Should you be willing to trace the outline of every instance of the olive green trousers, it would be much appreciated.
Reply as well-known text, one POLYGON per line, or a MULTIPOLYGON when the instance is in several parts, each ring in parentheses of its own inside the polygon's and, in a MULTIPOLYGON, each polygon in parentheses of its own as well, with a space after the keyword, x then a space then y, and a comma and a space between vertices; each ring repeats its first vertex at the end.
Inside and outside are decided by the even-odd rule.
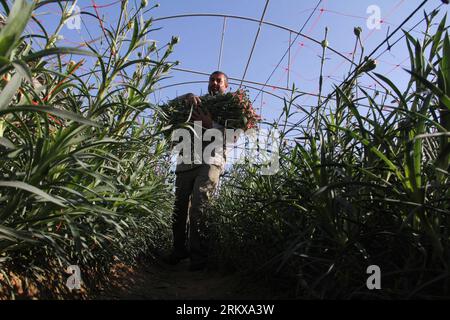
POLYGON ((214 165, 202 164, 185 171, 180 171, 176 173, 175 192, 175 204, 173 216, 173 224, 174 250, 176 254, 182 255, 186 252, 190 252, 191 261, 196 262, 206 262, 208 254, 208 247, 206 217, 205 213, 208 208, 211 198, 218 184, 221 172, 221 167, 214 165))

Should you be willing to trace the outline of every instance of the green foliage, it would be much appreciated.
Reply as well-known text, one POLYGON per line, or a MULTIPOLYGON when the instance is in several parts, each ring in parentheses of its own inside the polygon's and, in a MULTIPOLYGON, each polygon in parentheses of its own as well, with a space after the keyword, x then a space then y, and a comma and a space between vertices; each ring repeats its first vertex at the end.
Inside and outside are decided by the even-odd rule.
MULTIPOLYGON (((259 176, 251 165, 236 165, 223 182, 210 217, 210 221, 217 262, 268 279, 277 279, 277 286, 293 297, 322 298, 440 298, 450 295, 450 228, 449 126, 447 102, 449 95, 448 71, 449 41, 444 17, 435 34, 426 33, 422 42, 406 34, 411 56, 411 79, 406 91, 402 92, 391 80, 377 73, 378 78, 388 86, 390 91, 371 95, 358 85, 359 74, 342 88, 336 86, 336 101, 329 100, 310 112, 300 109, 308 115, 306 129, 276 123, 277 128, 283 129, 282 138, 289 131, 298 133, 295 141, 287 142, 280 150, 280 172, 271 176, 259 176), (379 265, 382 273, 382 290, 369 291, 366 287, 368 265, 379 265), (398 105, 390 106, 385 102, 393 99, 398 105), (369 108, 363 110, 362 103, 369 103, 369 108)), ((286 120, 295 114, 289 110, 296 108, 295 97, 284 109, 286 120)), ((432 25, 432 18, 428 18, 427 31, 432 25)))
MULTIPOLYGON (((45 50, 35 51, 21 35, 33 8, 25 1, 15 1, 6 25, 0 32, 1 77, 0 111, 0 270, 4 276, 0 280, 0 287, 7 284, 7 270, 22 270, 33 282, 46 267, 53 266, 55 273, 63 274, 68 265, 77 264, 86 272, 92 270, 90 281, 99 280, 116 258, 133 263, 139 257, 167 244, 173 195, 164 145, 159 134, 161 130, 154 117, 154 106, 147 101, 156 84, 167 72, 173 64, 167 60, 174 44, 158 50, 155 46, 146 47, 147 37, 152 31, 152 20, 138 19, 142 9, 129 18, 126 6, 122 6, 121 17, 116 29, 108 30, 105 41, 111 45, 101 52, 90 46, 88 51, 71 48, 59 48, 54 45, 57 34, 48 36, 46 32, 40 35, 48 42, 45 50), (72 54, 78 62, 62 63, 62 55, 72 54), (90 70, 80 78, 76 70, 85 64, 90 70), (130 32, 126 26, 134 20, 134 27, 130 32), (122 83, 117 81, 118 75, 124 79, 122 83), (126 75, 134 71, 134 78, 126 75)), ((65 17, 68 7, 61 4, 65 17)))

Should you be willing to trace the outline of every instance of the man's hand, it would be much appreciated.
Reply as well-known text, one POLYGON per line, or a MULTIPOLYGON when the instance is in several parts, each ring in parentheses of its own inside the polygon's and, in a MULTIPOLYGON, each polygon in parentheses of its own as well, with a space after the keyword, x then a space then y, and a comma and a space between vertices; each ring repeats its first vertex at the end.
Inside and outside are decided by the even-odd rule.
POLYGON ((191 93, 190 93, 185 96, 185 103, 189 106, 193 105, 194 106, 191 119, 194 121, 202 121, 202 125, 203 127, 208 129, 212 128, 212 117, 209 111, 205 113, 201 110, 200 105, 201 107, 201 99, 197 96, 191 93))
POLYGON ((197 107, 201 105, 201 99, 197 96, 191 93, 190 93, 186 95, 184 100, 186 104, 187 105, 189 106, 194 105, 194 107, 197 107))
POLYGON ((194 107, 192 114, 192 120, 195 121, 202 121, 202 126, 207 129, 213 128, 212 127, 212 117, 211 113, 207 110, 206 113, 203 112, 201 108, 196 108, 194 107))

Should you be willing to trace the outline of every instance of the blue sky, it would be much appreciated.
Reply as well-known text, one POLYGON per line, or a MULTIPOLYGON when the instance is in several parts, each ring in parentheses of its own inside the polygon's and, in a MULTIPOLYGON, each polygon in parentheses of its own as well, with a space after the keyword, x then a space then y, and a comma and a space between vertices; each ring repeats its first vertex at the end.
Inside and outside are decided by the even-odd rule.
MULTIPOLYGON (((309 22, 305 27, 303 33, 320 41, 324 38, 325 27, 328 27, 328 40, 330 47, 348 56, 353 49, 355 38, 353 31, 355 26, 361 26, 366 54, 372 51, 380 42, 384 40, 390 26, 391 32, 422 2, 414 0, 395 1, 339 0, 328 0, 321 3, 309 22), (368 29, 366 21, 369 16, 367 10, 370 5, 377 5, 385 22, 378 31, 368 29)), ((163 31, 157 34, 157 39, 163 39, 165 33, 179 35, 181 40, 174 54, 174 58, 181 61, 180 67, 204 72, 209 72, 216 69, 218 64, 223 23, 223 18, 192 17, 156 22, 155 25, 164 27, 163 31)), ((259 24, 227 18, 221 69, 231 77, 242 78, 259 24)), ((160 17, 190 13, 217 13, 242 16, 260 19, 266 0, 228 1, 200 1, 164 1, 155 12, 156 17, 160 17)), ((288 47, 289 32, 263 25, 245 79, 264 83, 288 47)), ((317 93, 320 62, 321 46, 299 37, 291 48, 290 79, 301 91, 317 93)), ((264 20, 296 30, 299 30, 313 10, 318 1, 270 0, 264 20)), ((408 53, 403 39, 391 51, 382 55, 378 62, 377 72, 387 74, 400 84, 406 84, 408 76, 398 65, 408 67, 408 53)), ((336 81, 342 80, 349 70, 349 63, 336 55, 328 52, 323 75, 332 77, 336 81)), ((263 95, 263 115, 267 118, 274 116, 280 111, 282 104, 268 95, 263 95)), ((197 92, 204 91, 206 86, 201 85, 183 86, 162 90, 161 95, 162 100, 187 91, 197 92)), ((287 58, 268 83, 283 87, 287 86, 287 58)), ((206 79, 205 77, 174 71, 172 79, 165 81, 171 84, 180 82, 206 79)), ((408 29, 424 17, 421 9, 404 27, 408 29)), ((440 4, 440 1, 429 1, 424 9, 430 11, 440 4)), ((318 103, 315 97, 305 97, 299 101, 308 104, 318 103)), ((361 80, 365 85, 374 87, 374 81, 366 77, 361 80)), ((325 92, 330 92, 332 80, 325 79, 325 92)), ((282 96, 284 91, 268 87, 268 91, 282 96)), ((420 36, 420 27, 412 35, 420 36)), ((399 32, 393 39, 397 39, 403 34, 399 32)), ((256 106, 262 102, 258 99, 256 106)))
MULTIPOLYGON (((392 32, 422 1, 416 0, 322 0, 316 12, 312 9, 319 3, 315 0, 271 0, 268 5, 264 20, 298 31, 312 13, 314 13, 302 32, 320 42, 323 38, 327 26, 329 46, 350 58, 355 42, 354 27, 361 27, 366 55, 385 39, 388 29, 392 32), (366 11, 373 5, 380 9, 382 23, 379 29, 369 29, 367 22, 373 12, 366 11)), ((168 42, 172 36, 180 36, 180 42, 176 47, 171 59, 180 61, 180 68, 209 73, 217 69, 219 56, 224 18, 219 17, 192 17, 156 21, 153 26, 163 28, 149 35, 161 46, 168 42)), ((267 0, 231 0, 223 1, 201 0, 169 0, 160 2, 160 7, 151 11, 146 17, 158 18, 183 14, 207 13, 233 15, 260 19, 267 0)), ((258 29, 258 23, 228 18, 226 24, 223 47, 221 69, 231 77, 241 79, 258 29)), ((288 48, 290 32, 269 26, 263 25, 260 32, 245 79, 264 83, 288 48)), ((320 63, 321 46, 299 36, 291 47, 290 76, 289 87, 294 83, 299 90, 317 94, 320 63)), ((404 38, 389 51, 384 53, 378 60, 376 72, 387 75, 400 87, 405 87, 409 76, 401 69, 410 67, 404 38)), ((333 83, 338 83, 347 75, 350 65, 344 59, 328 50, 324 67, 324 93, 331 92, 333 83)), ((71 30, 64 28, 61 33, 65 38, 60 45, 70 45, 101 36, 101 30, 96 19, 83 15, 83 23, 80 30, 71 30)), ((161 102, 187 92, 192 92, 197 94, 206 93, 206 83, 200 84, 181 85, 158 90, 152 98, 152 102, 161 102)), ((269 121, 278 116, 282 108, 282 101, 268 94, 262 94, 255 103, 255 107, 262 108, 263 117, 269 121)), ((107 25, 113 24, 117 18, 121 4, 114 0, 97 1, 99 15, 104 18, 107 25)), ((159 83, 161 87, 192 81, 207 81, 207 77, 179 71, 172 71, 169 78, 159 83)), ((287 87, 288 63, 286 57, 269 81, 269 85, 287 87)), ((423 18, 423 10, 431 11, 441 4, 441 0, 430 0, 403 28, 408 29, 423 18)), ((56 25, 58 19, 56 6, 47 6, 40 19, 48 26, 56 25)), ((94 13, 91 0, 81 0, 76 3, 82 10, 94 13)), ((312 96, 304 96, 297 101, 304 106, 317 104, 317 98, 312 96)), ((372 88, 378 87, 373 80, 365 76, 361 79, 361 83, 372 88)), ((276 95, 283 96, 288 92, 268 86, 265 90, 276 95)), ((423 28, 423 23, 411 35, 419 37, 423 28)), ((259 92, 251 89, 249 94, 254 98, 259 92)), ((402 35, 401 30, 393 38, 392 43, 402 35)), ((448 6, 443 6, 440 11, 444 14, 448 10, 448 6)), ((158 2, 149 0, 149 8, 158 2)), ((238 85, 231 85, 232 90, 238 89, 238 85)), ((384 51, 386 45, 376 53, 384 51)))

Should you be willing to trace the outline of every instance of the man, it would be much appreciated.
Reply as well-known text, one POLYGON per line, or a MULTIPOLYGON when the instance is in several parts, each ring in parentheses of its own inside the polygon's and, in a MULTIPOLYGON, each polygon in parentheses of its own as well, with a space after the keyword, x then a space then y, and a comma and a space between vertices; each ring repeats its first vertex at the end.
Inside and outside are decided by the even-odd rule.
MULTIPOLYGON (((170 264, 176 264, 189 256, 191 261, 189 270, 194 271, 205 269, 207 263, 208 249, 205 220, 205 213, 212 195, 218 184, 220 176, 224 169, 225 161, 225 149, 222 144, 222 148, 217 148, 207 160, 201 155, 201 163, 195 163, 193 158, 190 163, 179 163, 176 168, 175 205, 173 216, 173 251, 165 260, 170 264), (187 237, 187 224, 188 210, 189 212, 189 237, 187 237)), ((192 121, 200 121, 204 131, 212 128, 221 130, 223 139, 224 128, 213 121, 209 111, 204 112, 200 109, 201 99, 196 95, 189 93, 176 99, 181 99, 189 106, 193 105, 192 121)), ((224 94, 228 87, 228 78, 226 74, 220 71, 215 71, 209 76, 208 93, 214 95, 224 94)), ((202 142, 202 155, 205 148, 209 143, 202 142)), ((192 136, 195 140, 200 138, 192 136)))

